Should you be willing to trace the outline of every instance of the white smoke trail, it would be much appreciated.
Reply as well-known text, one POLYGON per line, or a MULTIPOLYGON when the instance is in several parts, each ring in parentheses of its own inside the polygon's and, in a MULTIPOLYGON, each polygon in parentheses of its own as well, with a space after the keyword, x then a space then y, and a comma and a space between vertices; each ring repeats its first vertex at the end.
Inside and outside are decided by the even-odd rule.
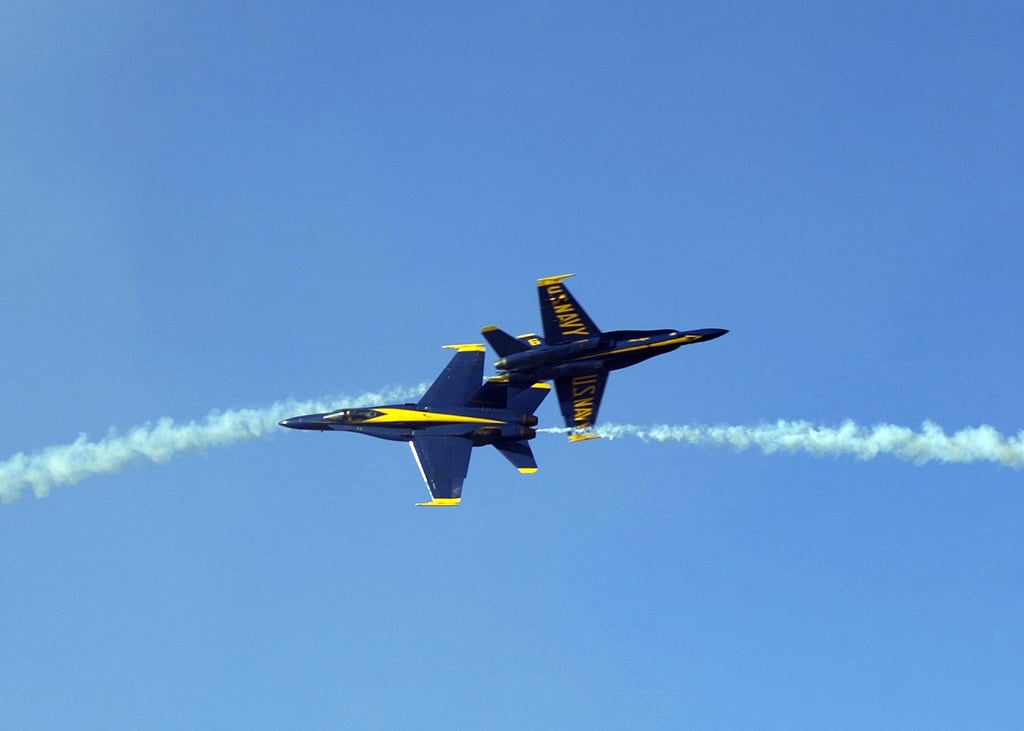
MULTIPOLYGON (((84 433, 71 444, 51 446, 33 454, 17 453, 0 464, 0 501, 7 503, 19 498, 23 489, 30 486, 37 497, 45 497, 54 485, 71 485, 91 476, 117 472, 129 463, 143 459, 161 463, 178 453, 234 444, 276 432, 278 421, 293 415, 366 404, 403 401, 419 397, 426 389, 425 383, 415 387, 316 401, 282 401, 261 409, 245 409, 210 413, 202 423, 177 424, 168 417, 136 427, 122 436, 112 430, 103 440, 90 442, 84 433)), ((740 450, 758 448, 764 453, 805 452, 819 457, 849 455, 867 461, 881 454, 917 464, 930 462, 967 463, 986 461, 1013 468, 1024 468, 1024 430, 1013 436, 1005 436, 990 426, 967 428, 948 435, 936 424, 925 421, 920 431, 885 423, 868 428, 847 420, 838 427, 822 427, 806 421, 781 421, 753 426, 660 425, 648 427, 608 424, 596 428, 596 433, 609 439, 632 437, 648 442, 674 442, 696 445, 725 445, 740 450)), ((565 434, 568 429, 546 428, 538 432, 565 434)))
POLYGON ((290 416, 368 404, 398 402, 418 397, 427 389, 425 384, 412 388, 397 388, 381 393, 366 393, 358 396, 302 402, 293 400, 278 402, 266 408, 211 412, 202 423, 177 424, 167 416, 135 428, 122 436, 112 431, 103 439, 90 442, 84 433, 71 444, 51 446, 33 454, 17 453, 0 464, 0 501, 8 503, 19 498, 23 488, 30 487, 37 497, 45 497, 53 486, 74 484, 90 476, 117 472, 127 464, 144 458, 161 464, 178 453, 228 445, 264 436, 279 429, 277 422, 290 416))
MULTIPOLYGON (((863 460, 870 460, 882 453, 917 465, 933 461, 952 463, 991 462, 1013 468, 1024 467, 1024 430, 1015 436, 1005 436, 990 426, 967 428, 948 435, 938 425, 925 421, 919 433, 902 426, 882 424, 868 428, 847 420, 838 427, 821 427, 806 421, 779 421, 774 423, 749 426, 662 425, 647 427, 608 424, 597 428, 596 433, 607 438, 635 437, 647 442, 675 442, 697 445, 711 444, 731 446, 738 450, 758 448, 765 454, 780 452, 805 452, 820 457, 830 455, 851 455, 863 460)), ((565 429, 544 429, 548 432, 567 433, 565 429)))

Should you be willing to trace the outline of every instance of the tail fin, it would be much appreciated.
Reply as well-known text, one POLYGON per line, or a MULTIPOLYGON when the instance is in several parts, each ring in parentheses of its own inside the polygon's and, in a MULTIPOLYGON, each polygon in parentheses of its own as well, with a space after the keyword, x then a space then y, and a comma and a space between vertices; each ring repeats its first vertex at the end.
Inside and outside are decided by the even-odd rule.
POLYGON ((532 414, 538 407, 551 390, 551 386, 543 382, 538 382, 528 386, 524 383, 518 384, 514 382, 508 384, 508 408, 526 414, 532 414))
POLYGON ((480 408, 509 409, 525 414, 532 414, 544 399, 551 389, 550 385, 542 382, 533 383, 525 382, 510 382, 506 376, 495 376, 487 379, 470 399, 466 405, 480 408))
POLYGON ((467 402, 478 388, 483 374, 484 348, 482 344, 443 345, 444 348, 457 350, 456 354, 419 401, 419 404, 425 406, 448 403, 462 404, 467 402))
POLYGON ((505 357, 512 354, 529 350, 529 345, 513 337, 504 331, 495 326, 491 325, 482 329, 482 334, 500 358, 505 357))
POLYGON ((508 407, 509 388, 507 379, 493 377, 487 379, 469 400, 466 405, 478 408, 504 409, 508 407))
POLYGON ((494 444, 495 448, 518 469, 520 473, 529 474, 533 473, 537 471, 537 464, 531 449, 527 441, 502 441, 494 444))
POLYGON ((556 345, 598 335, 602 333, 569 291, 561 282, 574 274, 566 274, 538 279, 537 285, 545 339, 549 344, 556 345))

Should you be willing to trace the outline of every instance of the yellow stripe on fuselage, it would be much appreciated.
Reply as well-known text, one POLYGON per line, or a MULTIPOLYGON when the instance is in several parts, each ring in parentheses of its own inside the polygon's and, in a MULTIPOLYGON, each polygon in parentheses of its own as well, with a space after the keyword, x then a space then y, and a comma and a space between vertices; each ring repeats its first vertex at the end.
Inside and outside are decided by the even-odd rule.
POLYGON ((645 344, 613 349, 596 353, 591 353, 574 358, 573 360, 588 360, 593 358, 626 353, 675 345, 683 345, 699 341, 703 338, 698 335, 686 335, 677 338, 645 344))
POLYGON ((423 424, 470 423, 489 424, 503 424, 503 420, 490 419, 481 417, 469 416, 411 409, 393 408, 376 408, 382 415, 359 422, 360 425, 371 425, 400 423, 423 424))

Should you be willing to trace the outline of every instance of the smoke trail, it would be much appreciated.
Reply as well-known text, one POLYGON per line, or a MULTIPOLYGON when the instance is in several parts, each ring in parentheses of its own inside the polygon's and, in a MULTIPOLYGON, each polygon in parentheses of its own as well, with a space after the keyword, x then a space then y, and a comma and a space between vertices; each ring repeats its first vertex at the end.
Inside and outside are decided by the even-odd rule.
MULTIPOLYGON (((940 426, 926 421, 919 432, 900 426, 882 424, 867 428, 847 420, 836 428, 821 427, 806 421, 781 421, 755 426, 709 426, 701 425, 640 427, 632 425, 603 425, 595 431, 605 438, 635 437, 647 442, 675 442, 697 445, 707 444, 731 446, 738 450, 758 448, 765 454, 780 452, 806 452, 819 457, 830 455, 851 455, 863 460, 870 460, 881 454, 918 464, 934 461, 953 463, 991 462, 1013 468, 1024 467, 1024 430, 1015 436, 1005 436, 989 425, 969 428, 947 435, 940 426)), ((565 433, 565 429, 547 429, 541 431, 565 433)))
POLYGON ((289 416, 373 403, 399 402, 420 396, 426 389, 426 385, 412 388, 397 388, 381 393, 366 393, 359 396, 316 401, 282 401, 262 409, 244 409, 222 412, 211 412, 202 423, 177 424, 167 417, 134 428, 122 436, 112 430, 103 440, 90 442, 84 433, 71 444, 51 446, 31 455, 17 453, 0 464, 0 501, 8 503, 18 499, 23 488, 30 486, 37 497, 45 497, 54 485, 74 484, 90 476, 117 472, 127 464, 142 459, 164 463, 177 453, 228 445, 264 436, 278 430, 277 422, 289 416))

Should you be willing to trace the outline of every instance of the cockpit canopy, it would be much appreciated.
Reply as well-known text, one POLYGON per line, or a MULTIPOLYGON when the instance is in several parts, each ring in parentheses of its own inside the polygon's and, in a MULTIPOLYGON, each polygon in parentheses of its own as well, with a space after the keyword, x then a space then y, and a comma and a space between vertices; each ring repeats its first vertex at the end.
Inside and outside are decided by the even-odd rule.
POLYGON ((377 417, 384 416, 383 412, 373 409, 358 408, 354 409, 342 409, 325 415, 324 419, 330 421, 336 421, 350 423, 362 422, 377 417))

